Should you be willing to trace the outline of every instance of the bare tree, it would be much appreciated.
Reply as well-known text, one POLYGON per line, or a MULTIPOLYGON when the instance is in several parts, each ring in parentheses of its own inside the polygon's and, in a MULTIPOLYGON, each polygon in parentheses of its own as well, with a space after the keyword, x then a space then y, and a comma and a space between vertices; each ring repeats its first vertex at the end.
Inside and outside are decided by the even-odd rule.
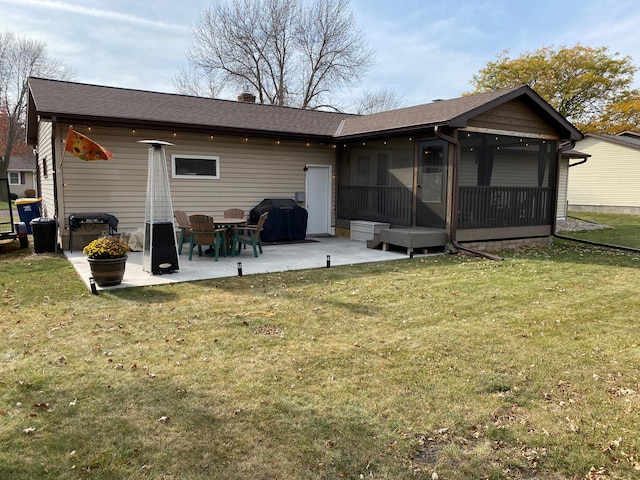
POLYGON ((365 90, 357 100, 354 108, 357 114, 364 115, 386 111, 404 107, 406 103, 403 97, 396 92, 394 89, 385 88, 375 91, 365 90))
POLYGON ((60 60, 52 58, 48 55, 45 43, 38 40, 17 36, 11 31, 0 32, 0 107, 7 120, 6 134, 4 151, 0 161, 0 177, 6 177, 9 160, 14 145, 24 133, 24 126, 28 89, 28 78, 33 75, 45 78, 70 79, 74 74, 70 69, 64 66, 60 60))
POLYGON ((339 88, 353 84, 365 74, 372 61, 372 53, 367 46, 346 0, 315 0, 310 4, 302 0, 239 0, 220 4, 205 10, 193 27, 194 45, 187 56, 192 66, 212 76, 218 84, 224 84, 231 88, 242 89, 250 86, 260 103, 297 106, 304 108, 338 108, 327 103, 328 94, 339 88))
POLYGON ((173 84, 175 91, 179 94, 214 98, 219 94, 220 89, 215 80, 209 74, 200 72, 196 69, 190 68, 192 69, 183 69, 173 78, 173 84))

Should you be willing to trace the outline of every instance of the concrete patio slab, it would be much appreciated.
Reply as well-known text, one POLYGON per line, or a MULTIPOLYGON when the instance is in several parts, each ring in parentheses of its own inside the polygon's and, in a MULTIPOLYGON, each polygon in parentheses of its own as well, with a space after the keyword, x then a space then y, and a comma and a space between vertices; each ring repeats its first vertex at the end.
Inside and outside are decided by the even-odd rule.
MULTIPOLYGON (((320 268, 326 268, 328 254, 331 267, 374 262, 379 262, 409 258, 405 251, 385 251, 367 248, 365 242, 352 241, 344 237, 329 237, 327 238, 314 238, 314 242, 268 245, 263 246, 264 253, 255 258, 250 249, 244 250, 237 256, 220 257, 217 263, 213 257, 206 256, 200 257, 194 252, 193 259, 189 262, 186 244, 179 258, 179 271, 171 274, 159 275, 152 275, 142 270, 142 252, 130 252, 123 281, 120 285, 113 287, 97 288, 102 290, 167 284, 181 282, 238 276, 238 262, 240 262, 243 276, 247 275, 320 268)), ((88 288, 90 288, 90 269, 85 255, 78 251, 71 252, 65 251, 64 253, 88 288)), ((415 254, 416 258, 427 254, 415 254)))

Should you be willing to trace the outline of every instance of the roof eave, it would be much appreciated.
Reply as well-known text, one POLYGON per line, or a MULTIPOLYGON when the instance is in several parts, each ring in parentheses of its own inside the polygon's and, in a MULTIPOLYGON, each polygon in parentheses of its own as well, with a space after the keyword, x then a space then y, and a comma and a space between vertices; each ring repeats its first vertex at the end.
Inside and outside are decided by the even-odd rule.
POLYGON ((613 136, 609 136, 600 134, 592 133, 587 133, 583 135, 586 138, 594 138, 617 145, 630 148, 637 150, 640 150, 640 144, 636 144, 625 140, 624 137, 613 136))
POLYGON ((334 136, 328 135, 300 132, 292 132, 272 130, 262 130, 247 128, 238 128, 209 125, 186 124, 171 122, 127 119, 67 114, 58 114, 50 112, 39 112, 40 119, 65 124, 85 124, 94 127, 100 126, 114 128, 159 130, 164 131, 175 131, 187 133, 203 133, 209 135, 219 135, 223 134, 234 136, 261 138, 273 138, 297 140, 329 142, 335 141, 334 136))
POLYGON ((451 126, 449 122, 436 122, 432 123, 387 129, 368 131, 345 135, 337 135, 334 140, 345 141, 362 140, 372 138, 399 136, 405 134, 415 134, 438 127, 445 126, 451 126))

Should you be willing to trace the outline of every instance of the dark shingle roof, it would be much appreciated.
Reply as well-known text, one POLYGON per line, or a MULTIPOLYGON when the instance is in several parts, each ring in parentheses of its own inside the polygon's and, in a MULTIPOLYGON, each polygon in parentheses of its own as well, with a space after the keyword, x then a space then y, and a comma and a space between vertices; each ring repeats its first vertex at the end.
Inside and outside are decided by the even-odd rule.
POLYGON ((340 137, 359 136, 374 133, 392 133, 439 125, 445 125, 462 128, 466 126, 469 119, 509 101, 518 98, 551 124, 557 129, 564 131, 572 139, 583 138, 579 131, 558 113, 534 91, 529 86, 520 86, 483 93, 470 95, 448 100, 441 100, 431 103, 363 116, 348 118, 339 132, 340 137))
POLYGON ((414 106, 348 119, 339 134, 343 136, 355 135, 372 132, 381 132, 387 130, 414 129, 418 126, 431 126, 448 124, 454 119, 470 112, 516 89, 510 89, 487 93, 467 96, 449 100, 439 100, 432 103, 414 106))
POLYGON ((59 119, 81 121, 101 120, 120 123, 162 125, 178 128, 182 126, 246 133, 259 132, 279 132, 291 135, 333 137, 341 120, 347 115, 341 114, 268 105, 154 92, 31 78, 29 82, 31 99, 38 115, 45 118, 55 116, 59 119))
POLYGON ((36 160, 34 156, 10 156, 9 161, 8 170, 15 171, 36 171, 36 160))
POLYGON ((330 139, 345 139, 413 131, 440 125, 464 127, 470 118, 515 98, 519 98, 556 128, 564 138, 582 139, 580 132, 554 110, 528 86, 523 86, 463 97, 363 116, 197 97, 31 78, 29 82, 28 143, 35 143, 37 117, 69 123, 77 122, 125 126, 152 126, 169 129, 185 129, 245 135, 278 135, 292 137, 330 139))

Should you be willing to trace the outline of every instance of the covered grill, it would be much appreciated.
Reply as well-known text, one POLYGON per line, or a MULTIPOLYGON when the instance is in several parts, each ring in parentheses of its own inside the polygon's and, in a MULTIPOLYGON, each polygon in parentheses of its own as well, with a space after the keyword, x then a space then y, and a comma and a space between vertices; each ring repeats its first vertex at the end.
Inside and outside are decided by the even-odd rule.
POLYGON ((270 212, 262 230, 260 237, 262 241, 279 241, 304 240, 306 235, 308 212, 297 204, 293 199, 264 199, 250 211, 249 222, 255 225, 260 217, 264 212, 270 212))

